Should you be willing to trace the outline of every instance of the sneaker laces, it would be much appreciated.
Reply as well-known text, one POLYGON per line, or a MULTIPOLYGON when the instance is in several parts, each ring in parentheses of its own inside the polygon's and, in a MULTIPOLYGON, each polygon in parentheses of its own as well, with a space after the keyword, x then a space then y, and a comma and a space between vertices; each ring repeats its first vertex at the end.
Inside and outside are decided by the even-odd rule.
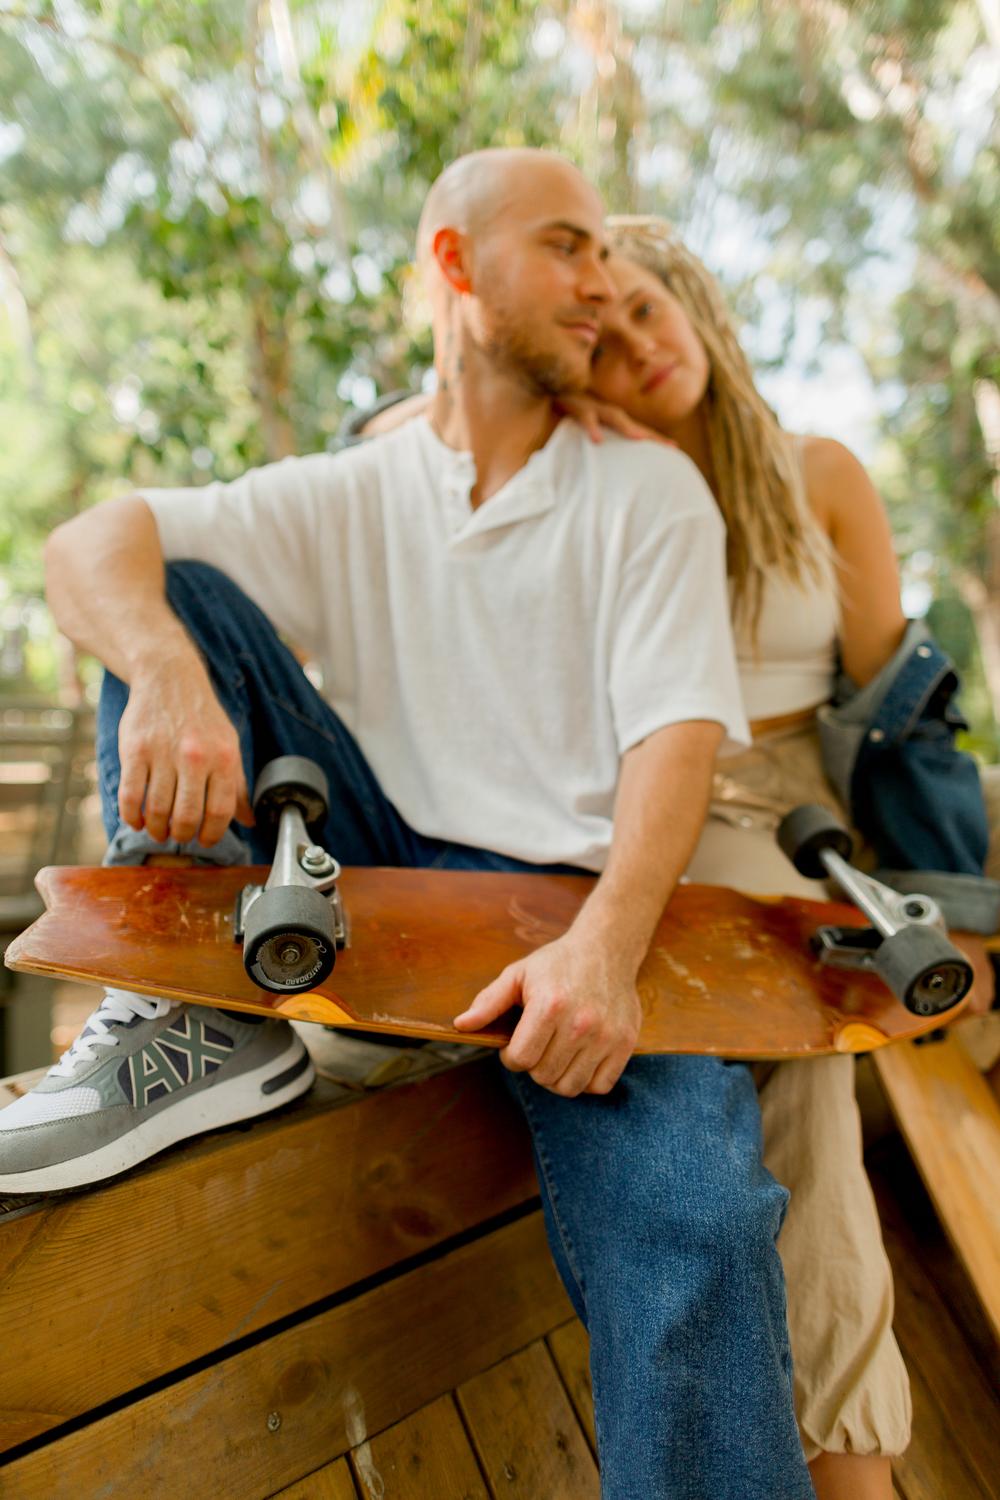
POLYGON ((50 1069, 48 1076, 71 1077, 79 1063, 97 1060, 98 1050, 118 1047, 120 1038, 112 1033, 111 1028, 121 1023, 129 1023, 135 1018, 154 1019, 167 1014, 173 1004, 169 1000, 120 990, 108 989, 98 1008, 89 1017, 81 1033, 50 1069))

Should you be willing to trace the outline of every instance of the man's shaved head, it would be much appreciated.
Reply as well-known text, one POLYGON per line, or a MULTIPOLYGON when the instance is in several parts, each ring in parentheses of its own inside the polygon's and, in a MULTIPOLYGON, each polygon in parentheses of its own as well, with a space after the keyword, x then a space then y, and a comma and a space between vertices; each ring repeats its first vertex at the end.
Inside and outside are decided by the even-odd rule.
POLYGON ((431 258, 434 237, 441 228, 453 228, 475 239, 487 232, 508 207, 544 190, 546 178, 575 179, 596 199, 596 192, 570 162, 556 152, 529 148, 488 148, 464 155, 445 168, 429 190, 420 219, 417 236, 417 260, 425 271, 431 258))
POLYGON ((596 338, 597 308, 614 290, 603 265, 607 256, 600 196, 573 164, 555 152, 523 148, 481 150, 458 159, 444 170, 428 193, 418 231, 417 256, 433 311, 436 357, 441 388, 448 392, 474 359, 508 371, 521 385, 550 395, 571 387, 582 388, 589 377, 589 354, 596 338))

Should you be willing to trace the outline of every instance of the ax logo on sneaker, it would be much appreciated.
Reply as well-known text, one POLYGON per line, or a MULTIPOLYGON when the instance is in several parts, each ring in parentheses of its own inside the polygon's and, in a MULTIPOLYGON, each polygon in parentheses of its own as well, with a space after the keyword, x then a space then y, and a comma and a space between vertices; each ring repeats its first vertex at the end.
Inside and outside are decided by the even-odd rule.
POLYGON ((191 1017, 187 1010, 183 1012, 154 1040, 122 1064, 118 1072, 119 1084, 133 1107, 144 1108, 156 1100, 215 1071, 231 1055, 234 1040, 200 1020, 191 1017))

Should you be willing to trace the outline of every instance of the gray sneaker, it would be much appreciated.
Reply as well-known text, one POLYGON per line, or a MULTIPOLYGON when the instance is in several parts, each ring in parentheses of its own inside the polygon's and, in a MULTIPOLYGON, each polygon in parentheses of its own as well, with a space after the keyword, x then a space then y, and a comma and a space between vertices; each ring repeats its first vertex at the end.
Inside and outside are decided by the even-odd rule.
POLYGON ((189 1136, 272 1111, 309 1090, 316 1074, 303 1042, 286 1022, 239 1020, 218 1010, 110 989, 76 1040, 34 1089, 0 1111, 0 1193, 17 1194, 66 1190, 110 1178, 189 1136))

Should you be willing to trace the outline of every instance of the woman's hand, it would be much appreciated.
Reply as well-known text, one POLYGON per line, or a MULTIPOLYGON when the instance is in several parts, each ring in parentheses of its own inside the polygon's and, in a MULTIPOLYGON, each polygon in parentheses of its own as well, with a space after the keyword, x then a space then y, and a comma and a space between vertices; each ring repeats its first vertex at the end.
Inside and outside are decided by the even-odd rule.
POLYGON ((578 423, 594 443, 600 444, 603 440, 602 428, 606 428, 628 439, 655 441, 665 446, 674 447, 678 446, 657 432, 632 418, 620 407, 588 395, 571 395, 567 394, 554 398, 553 407, 557 413, 568 416, 578 423))

